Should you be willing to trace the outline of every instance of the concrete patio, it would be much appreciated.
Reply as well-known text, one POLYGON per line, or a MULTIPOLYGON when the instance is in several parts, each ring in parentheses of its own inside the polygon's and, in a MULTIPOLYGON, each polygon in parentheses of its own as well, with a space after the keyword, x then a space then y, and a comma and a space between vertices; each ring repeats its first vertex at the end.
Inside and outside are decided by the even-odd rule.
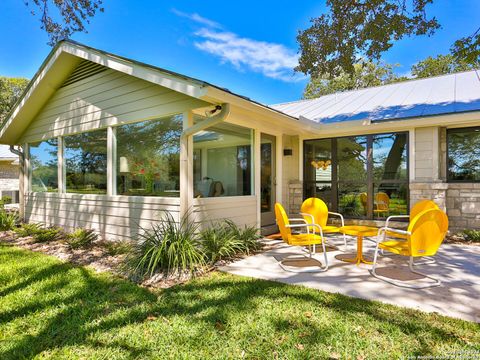
MULTIPOLYGON (((329 267, 328 272, 318 273, 294 273, 283 270, 278 263, 284 258, 305 254, 302 248, 288 246, 281 240, 267 240, 268 250, 264 252, 224 266, 221 270, 233 274, 303 286, 364 299, 374 300, 429 312, 433 312, 480 323, 480 246, 448 244, 443 244, 436 258, 436 263, 418 266, 418 270, 435 276, 442 280, 442 286, 417 290, 398 287, 374 278, 369 272, 371 266, 363 264, 359 266, 339 260, 343 255, 356 253, 356 239, 350 238, 347 252, 340 251, 343 247, 343 240, 338 237, 330 237, 328 243, 337 247, 331 246, 328 251, 329 267)), ((426 280, 408 273, 407 258, 396 256, 380 258, 377 273, 393 279, 421 282, 426 280)), ((364 256, 373 256, 374 244, 369 241, 364 241, 364 256)), ((314 258, 323 262, 323 255, 318 248, 314 258)))

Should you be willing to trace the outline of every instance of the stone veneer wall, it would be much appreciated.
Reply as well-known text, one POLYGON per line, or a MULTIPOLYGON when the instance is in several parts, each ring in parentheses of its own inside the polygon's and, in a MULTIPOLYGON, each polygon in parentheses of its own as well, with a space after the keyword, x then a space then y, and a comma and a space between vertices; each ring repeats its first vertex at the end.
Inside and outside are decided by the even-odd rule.
POLYGON ((289 216, 294 216, 299 214, 300 210, 303 200, 303 182, 297 180, 293 181, 289 181, 288 207, 286 210, 289 216))
POLYGON ((6 163, 4 162, 0 162, 0 196, 6 195, 11 196, 13 201, 16 202, 18 201, 19 181, 19 164, 13 164, 10 162, 6 163))

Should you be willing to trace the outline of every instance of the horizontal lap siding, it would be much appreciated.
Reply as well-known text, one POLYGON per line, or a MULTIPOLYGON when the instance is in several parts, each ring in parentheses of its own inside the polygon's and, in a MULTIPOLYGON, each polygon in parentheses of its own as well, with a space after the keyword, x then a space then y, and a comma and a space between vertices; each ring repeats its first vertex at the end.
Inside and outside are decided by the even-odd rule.
POLYGON ((226 197, 199 199, 194 199, 193 208, 193 213, 195 221, 200 224, 206 224, 225 219, 230 219, 238 225, 241 226, 256 226, 256 220, 257 202, 255 196, 242 196, 240 197, 226 197))
POLYGON ((151 224, 160 220, 164 215, 164 211, 169 211, 177 222, 179 211, 179 198, 134 197, 67 194, 41 193, 32 193, 25 196, 25 216, 27 221, 59 226, 63 227, 67 230, 71 230, 77 227, 82 227, 94 229, 103 237, 110 240, 127 239, 135 239, 142 228, 149 228, 151 224))
POLYGON ((36 117, 22 137, 21 142, 37 141, 59 136, 102 128, 109 126, 167 116, 186 111, 193 108, 205 106, 204 102, 140 79, 108 69, 95 75, 58 89, 36 117))

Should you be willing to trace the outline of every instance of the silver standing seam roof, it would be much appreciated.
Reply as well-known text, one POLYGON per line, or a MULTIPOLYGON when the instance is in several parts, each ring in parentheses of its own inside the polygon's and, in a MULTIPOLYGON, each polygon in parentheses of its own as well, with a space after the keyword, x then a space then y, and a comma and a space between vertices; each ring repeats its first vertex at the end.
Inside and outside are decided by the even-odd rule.
POLYGON ((458 73, 385 85, 358 90, 342 92, 324 96, 310 100, 303 100, 279 104, 270 106, 275 109, 297 118, 301 116, 319 123, 324 124, 358 120, 367 120, 376 121, 414 118, 437 115, 468 112, 480 110, 480 69, 458 73))

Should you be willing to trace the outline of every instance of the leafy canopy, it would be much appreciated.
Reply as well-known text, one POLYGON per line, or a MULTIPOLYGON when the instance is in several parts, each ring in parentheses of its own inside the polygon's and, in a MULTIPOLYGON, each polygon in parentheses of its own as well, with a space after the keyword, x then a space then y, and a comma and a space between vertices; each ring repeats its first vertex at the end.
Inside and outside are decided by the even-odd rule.
POLYGON ((402 81, 408 79, 405 77, 400 77, 395 74, 393 65, 375 63, 367 61, 362 61, 354 65, 354 70, 352 75, 342 70, 337 76, 332 77, 328 74, 319 77, 311 78, 304 91, 303 95, 304 99, 310 99, 329 94, 350 90, 354 90, 369 87, 383 85, 394 82, 402 81))
POLYGON ((97 11, 103 12, 104 10, 102 6, 103 0, 24 0, 25 6, 33 8, 31 12, 33 16, 40 15, 41 29, 46 31, 49 37, 49 45, 53 46, 59 41, 70 37, 74 32, 86 32, 86 24, 90 24, 90 18, 94 17, 97 11))
POLYGON ((416 64, 412 65, 411 69, 411 73, 414 78, 423 78, 453 73, 463 71, 471 70, 475 68, 473 64, 466 61, 457 61, 455 57, 450 54, 445 55, 439 55, 436 57, 429 57, 421 61, 416 64))
MULTIPOLYGON (((433 3, 433 0, 327 0, 329 12, 311 20, 311 25, 308 29, 299 32, 297 39, 300 49, 300 59, 296 70, 315 77, 320 77, 324 74, 339 75, 342 71, 352 74, 356 71, 354 65, 361 58, 371 61, 378 61, 382 53, 390 49, 394 42, 408 36, 431 35, 441 26, 436 18, 427 16, 426 9, 427 5, 433 3)), ((462 38, 455 42, 451 49, 453 56, 460 61, 478 64, 480 56, 480 34, 478 30, 475 34, 462 38)))
POLYGON ((12 78, 0 76, 0 125, 4 121, 7 115, 11 108, 16 102, 20 97, 27 85, 29 80, 25 78, 12 78))

